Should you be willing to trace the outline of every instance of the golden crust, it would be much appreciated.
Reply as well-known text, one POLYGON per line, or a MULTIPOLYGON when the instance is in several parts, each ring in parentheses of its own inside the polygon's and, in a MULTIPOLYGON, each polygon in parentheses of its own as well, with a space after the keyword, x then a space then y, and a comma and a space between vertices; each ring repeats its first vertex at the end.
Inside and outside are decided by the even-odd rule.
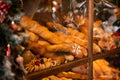
POLYGON ((26 29, 31 30, 29 31, 33 32, 37 34, 44 39, 49 42, 55 44, 59 44, 64 42, 58 37, 58 36, 51 32, 45 27, 40 25, 40 24, 26 16, 23 16, 20 21, 21 26, 26 29))
POLYGON ((68 44, 59 44, 55 45, 51 45, 46 47, 46 50, 49 52, 57 52, 57 51, 70 52, 72 50, 72 46, 71 46, 68 44))

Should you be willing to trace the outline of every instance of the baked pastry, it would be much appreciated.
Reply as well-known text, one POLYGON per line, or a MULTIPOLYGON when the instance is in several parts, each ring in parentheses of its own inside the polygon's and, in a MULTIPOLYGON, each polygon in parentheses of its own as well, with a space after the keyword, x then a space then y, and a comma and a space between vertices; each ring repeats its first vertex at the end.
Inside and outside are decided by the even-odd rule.
POLYGON ((76 66, 78 67, 73 67, 71 70, 76 73, 83 74, 87 74, 88 68, 88 64, 83 64, 85 65, 76 66))
POLYGON ((57 51, 66 52, 70 52, 72 50, 72 46, 71 46, 68 44, 59 44, 55 45, 50 45, 46 47, 47 52, 59 52, 57 51))
POLYGON ((26 49, 30 49, 29 50, 33 52, 31 53, 35 53, 34 54, 39 56, 44 54, 46 51, 46 47, 37 43, 38 42, 29 41, 31 40, 27 40, 24 42, 28 44, 27 45, 26 49))
MULTIPOLYGON (((44 54, 44 57, 46 57, 46 58, 51 58, 52 60, 55 60, 58 66, 58 64, 64 63, 65 60, 65 56, 64 55, 57 55, 55 53, 46 53, 44 54)), ((54 62, 53 62, 54 63, 54 62)), ((53 65, 54 65, 54 64, 53 65)))
POLYGON ((73 48, 71 52, 72 52, 72 55, 78 58, 83 58, 83 57, 88 55, 87 50, 83 47, 77 44, 75 44, 71 47, 73 48))
POLYGON ((97 77, 103 79, 101 78, 106 79, 111 79, 116 76, 116 78, 117 78, 119 71, 118 70, 111 67, 108 62, 104 59, 98 59, 100 60, 95 60, 93 63, 93 67, 95 68, 92 68, 96 71, 94 75, 93 73, 95 79, 97 77), (95 74, 100 74, 98 75, 95 74), (95 64, 95 65, 94 66, 94 64, 95 64))
POLYGON ((89 47, 88 46, 88 41, 85 39, 83 39, 73 35, 65 34, 61 32, 55 32, 56 35, 60 36, 60 37, 64 42, 65 43, 70 44, 74 44, 75 43, 85 48, 89 47))
POLYGON ((94 27, 93 30, 93 39, 98 41, 99 40, 103 38, 105 34, 104 30, 100 27, 94 27))
POLYGON ((100 27, 102 25, 102 21, 100 20, 98 20, 94 22, 93 26, 96 27, 100 27))
POLYGON ((24 57, 24 65, 29 63, 35 56, 30 50, 26 50, 28 51, 24 51, 22 54, 23 59, 24 57))
POLYGON ((96 53, 101 52, 101 48, 95 43, 93 43, 93 53, 96 54, 96 53))
MULTIPOLYGON (((101 27, 102 23, 102 21, 100 20, 96 21, 95 21, 93 25, 93 36, 94 40, 98 40, 102 38, 103 38, 105 32, 104 31, 101 27)), ((80 31, 87 35, 88 35, 88 26, 83 25, 81 26, 80 27, 80 31)), ((87 37, 86 36, 86 38, 87 38, 87 37)))
POLYGON ((69 36, 67 37, 73 41, 71 42, 73 42, 85 48, 88 48, 88 41, 86 40, 81 39, 75 36, 69 36))
POLYGON ((62 64, 59 62, 59 61, 54 59, 54 60, 50 58, 33 58, 33 60, 31 60, 27 65, 26 63, 25 68, 28 72, 29 73, 38 71, 48 68, 58 65, 62 64))
POLYGON ((98 41, 98 45, 99 45, 101 49, 106 50, 111 50, 116 48, 115 42, 113 38, 114 37, 109 36, 105 36, 104 38, 98 41))
POLYGON ((36 42, 39 40, 39 36, 38 36, 32 32, 31 32, 27 30, 26 29, 25 33, 28 34, 29 38, 29 40, 36 42))
MULTIPOLYGON (((108 61, 104 62, 106 61, 104 60, 99 59, 101 60, 96 60, 95 63, 98 64, 99 68, 100 67, 103 74, 104 75, 101 74, 100 76, 106 75, 105 76, 111 77, 113 73, 110 67, 107 62, 108 61)), ((100 73, 100 72, 99 71, 99 73, 100 73)))
POLYGON ((20 25, 24 28, 38 35, 44 39, 45 40, 53 44, 59 44, 64 42, 56 35, 50 31, 45 27, 41 25, 35 21, 30 18, 26 16, 23 16, 20 20, 20 25))
POLYGON ((82 76, 82 74, 69 71, 70 72, 62 72, 56 75, 59 77, 61 77, 72 78, 73 80, 76 79, 74 80, 78 79, 83 80, 87 80, 88 78, 88 76, 83 74, 82 76))
MULTIPOLYGON (((109 62, 108 62, 104 59, 100 59, 93 61, 93 78, 97 79, 95 78, 99 78, 103 79, 101 78, 106 79, 110 79, 111 80, 114 76, 114 75, 118 76, 118 74, 120 71, 118 71, 118 70, 111 67, 110 68, 109 62)), ((87 74, 88 68, 89 68, 88 64, 83 64, 85 65, 82 65, 72 68, 72 71, 75 72, 82 74, 87 74)))
POLYGON ((46 46, 50 45, 50 43, 44 40, 38 40, 38 42, 37 43, 42 46, 46 46))
POLYGON ((51 28, 57 28, 58 30, 56 31, 60 32, 64 33, 64 34, 76 36, 80 38, 81 39, 85 39, 85 35, 82 33, 78 31, 71 28, 67 28, 58 23, 47 22, 47 26, 49 26, 51 28))
POLYGON ((56 31, 63 32, 67 34, 68 32, 67 33, 67 28, 58 23, 46 22, 46 24, 48 28, 49 30, 49 28, 52 29, 56 29, 56 31))
POLYGON ((84 33, 80 32, 77 30, 75 30, 71 28, 67 28, 68 34, 68 35, 72 35, 84 40, 86 40, 86 37, 84 33))
MULTIPOLYGON (((80 31, 86 35, 88 35, 88 27, 83 25, 81 26, 80 27, 80 31)), ((86 36, 86 38, 87 38, 87 37, 86 36)))
POLYGON ((103 73, 101 66, 104 66, 99 64, 101 63, 96 63, 94 60, 93 64, 94 70, 93 69, 94 73, 93 76, 94 74, 94 78, 98 77, 99 76, 104 75, 104 71, 103 73))
POLYGON ((81 16, 77 15, 75 18, 75 23, 79 26, 85 25, 86 27, 88 25, 88 21, 87 17, 83 16, 81 16))
POLYGON ((54 75, 53 75, 46 77, 41 80, 74 80, 72 79, 71 79, 63 77, 58 77, 54 75))
POLYGON ((46 51, 49 52, 67 52, 71 53, 74 57, 81 58, 83 58, 83 56, 87 56, 87 52, 86 48, 83 47, 77 44, 60 44, 56 45, 51 45, 46 47, 46 51))
POLYGON ((74 56, 72 55, 65 55, 65 59, 68 61, 73 61, 74 60, 74 56))

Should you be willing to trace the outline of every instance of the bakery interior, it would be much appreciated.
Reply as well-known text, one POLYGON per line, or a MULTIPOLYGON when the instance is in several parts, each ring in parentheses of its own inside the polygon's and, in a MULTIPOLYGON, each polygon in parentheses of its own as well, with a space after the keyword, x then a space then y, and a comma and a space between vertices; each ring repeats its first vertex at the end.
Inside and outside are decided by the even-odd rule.
POLYGON ((0 80, 120 80, 120 0, 0 0, 0 80))

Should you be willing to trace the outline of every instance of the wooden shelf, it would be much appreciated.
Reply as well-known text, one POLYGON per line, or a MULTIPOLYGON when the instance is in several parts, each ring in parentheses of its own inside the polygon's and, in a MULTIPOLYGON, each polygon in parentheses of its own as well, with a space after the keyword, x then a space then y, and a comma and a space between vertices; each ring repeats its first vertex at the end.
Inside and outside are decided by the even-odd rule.
POLYGON ((41 78, 54 74, 55 74, 60 72, 69 70, 74 67, 77 66, 84 64, 88 62, 88 58, 84 58, 82 59, 77 60, 70 62, 68 62, 68 63, 56 66, 53 67, 48 69, 42 70, 41 71, 28 74, 26 77, 28 80, 32 80, 38 78, 36 79, 41 78))
MULTIPOLYGON (((73 62, 68 62, 68 63, 56 66, 52 67, 53 68, 46 69, 36 72, 31 73, 27 75, 26 76, 27 79, 30 80, 35 80, 33 79, 38 80, 39 80, 44 77, 54 74, 56 74, 63 71, 67 71, 74 67, 81 65, 82 65, 88 62, 89 58, 87 57, 85 57, 85 58, 77 60, 71 61, 73 62)), ((116 53, 120 53, 120 48, 116 48, 116 49, 110 51, 106 51, 101 53, 96 53, 98 54, 93 55, 93 60, 104 58, 115 54, 116 53)))

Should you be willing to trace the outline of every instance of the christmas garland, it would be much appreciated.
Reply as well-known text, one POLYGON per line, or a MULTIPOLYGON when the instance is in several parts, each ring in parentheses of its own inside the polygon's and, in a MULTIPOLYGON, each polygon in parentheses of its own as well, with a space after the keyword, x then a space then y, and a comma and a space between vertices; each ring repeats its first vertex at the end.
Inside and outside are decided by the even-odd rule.
POLYGON ((20 56, 21 52, 21 51, 17 49, 17 46, 22 43, 23 39, 24 38, 19 35, 17 35, 18 30, 17 30, 18 28, 16 14, 18 18, 19 17, 20 17, 23 12, 23 4, 22 0, 18 1, 20 0, 0 0, 0 80, 26 80, 24 76, 27 73, 24 68, 23 63, 23 58, 20 56))

